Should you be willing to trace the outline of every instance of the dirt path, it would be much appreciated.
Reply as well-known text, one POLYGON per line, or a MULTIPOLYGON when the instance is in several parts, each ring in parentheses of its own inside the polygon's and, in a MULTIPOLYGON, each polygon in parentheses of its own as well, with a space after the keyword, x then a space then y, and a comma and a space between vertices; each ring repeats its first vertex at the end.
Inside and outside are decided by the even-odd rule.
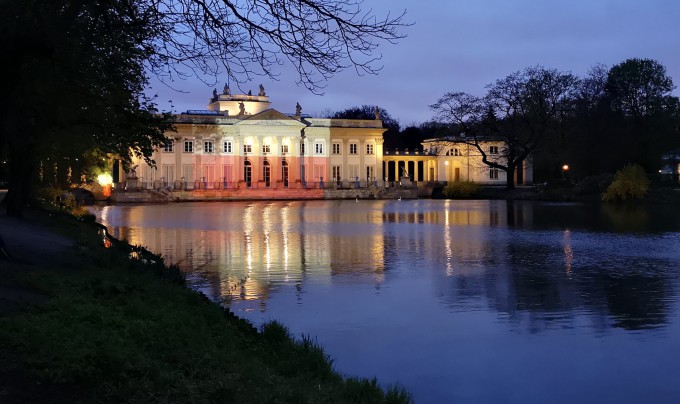
MULTIPOLYGON (((27 304, 38 304, 45 301, 47 297, 26 287, 16 280, 19 271, 34 270, 48 270, 66 265, 67 263, 63 257, 63 252, 76 246, 75 241, 55 233, 47 228, 41 222, 40 216, 47 213, 27 210, 25 217, 20 219, 7 216, 3 207, 0 204, 0 314, 13 311, 27 304)), ((0 202, 4 195, 0 194, 0 202)))

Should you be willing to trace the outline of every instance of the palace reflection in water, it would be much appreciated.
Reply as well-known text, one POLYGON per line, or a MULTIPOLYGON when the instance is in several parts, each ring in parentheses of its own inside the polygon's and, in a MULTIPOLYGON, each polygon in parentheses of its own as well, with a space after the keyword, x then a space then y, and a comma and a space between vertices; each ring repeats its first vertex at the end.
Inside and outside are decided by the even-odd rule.
MULTIPOLYGON (((550 313, 558 313, 561 318, 578 309, 613 317, 617 326, 636 328, 662 324, 667 313, 668 294, 675 293, 669 281, 678 275, 672 269, 677 255, 665 261, 663 256, 678 250, 677 238, 648 234, 643 236, 609 232, 617 228, 616 219, 603 224, 613 212, 594 212, 577 205, 552 205, 498 201, 449 202, 435 201, 312 201, 306 202, 211 203, 151 206, 118 206, 101 208, 100 217, 113 236, 149 248, 190 275, 191 283, 215 300, 259 300, 263 307, 271 290, 279 285, 294 284, 298 290, 305 288, 305 279, 313 278, 315 283, 333 282, 350 284, 367 283, 379 288, 393 267, 427 268, 429 275, 439 278, 440 298, 449 305, 465 305, 474 297, 483 297, 494 309, 514 316, 524 311, 544 314, 532 316, 532 322, 551 318, 550 313), (567 217, 576 227, 573 231, 560 223, 567 217), (590 231, 593 224, 605 233, 590 231)), ((606 318, 596 318, 596 324, 607 324, 606 318)), ((665 227, 674 225, 662 218, 665 227)))
POLYGON ((478 401, 507 401, 507 391, 512 389, 518 402, 565 402, 596 398, 653 400, 663 402, 680 397, 680 388, 667 386, 660 397, 655 389, 659 383, 670 385, 680 346, 679 292, 680 272, 680 219, 672 207, 651 209, 503 201, 343 201, 195 203, 160 205, 102 207, 97 213, 112 235, 159 253, 188 274, 191 285, 255 323, 278 318, 296 334, 312 334, 327 348, 341 371, 404 384, 422 402, 478 401), (569 367, 570 394, 557 401, 551 394, 562 386, 563 367, 569 367))

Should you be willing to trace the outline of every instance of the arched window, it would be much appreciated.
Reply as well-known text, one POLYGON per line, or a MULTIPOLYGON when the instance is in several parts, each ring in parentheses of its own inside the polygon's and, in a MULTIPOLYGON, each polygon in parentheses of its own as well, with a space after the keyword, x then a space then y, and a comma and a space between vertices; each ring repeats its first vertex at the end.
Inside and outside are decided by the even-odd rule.
POLYGON ((246 185, 249 189, 252 185, 252 166, 251 162, 246 160, 244 163, 244 180, 246 185))
POLYGON ((287 188, 288 186, 289 169, 288 162, 284 160, 282 163, 282 176, 283 186, 287 188))
POLYGON ((263 163, 263 178, 265 185, 265 187, 270 187, 271 183, 271 166, 269 161, 265 160, 263 163))

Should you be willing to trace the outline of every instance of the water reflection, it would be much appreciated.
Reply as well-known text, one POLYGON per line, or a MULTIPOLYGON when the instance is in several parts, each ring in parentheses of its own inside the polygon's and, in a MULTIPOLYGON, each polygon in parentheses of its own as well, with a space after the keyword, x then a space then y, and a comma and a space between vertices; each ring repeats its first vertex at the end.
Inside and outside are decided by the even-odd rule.
POLYGON ((383 383, 400 382, 421 402, 680 402, 680 388, 674 380, 680 339, 679 299, 680 267, 680 222, 673 209, 627 210, 609 206, 492 201, 420 201, 334 201, 176 204, 157 206, 114 206, 102 208, 97 214, 113 236, 148 247, 186 271, 193 286, 257 324, 270 319, 280 319, 297 335, 303 333, 317 337, 334 359, 340 372, 379 378, 383 383))
MULTIPOLYGON (((595 323, 630 329, 641 329, 663 325, 675 299, 679 248, 678 233, 637 236, 620 232, 625 223, 617 207, 565 204, 541 204, 511 201, 415 201, 411 202, 377 201, 361 203, 332 201, 328 202, 278 202, 105 207, 98 214, 113 235, 157 252, 189 274, 193 284, 215 300, 258 301, 251 309, 266 310, 268 298, 281 285, 294 284, 300 300, 307 283, 346 285, 369 284, 378 289, 391 277, 396 279, 411 270, 436 279, 436 296, 446 306, 460 311, 485 304, 514 322, 531 312, 528 328, 534 330, 549 328, 552 321, 570 322, 584 313, 598 318, 595 323)), ((655 217, 647 212, 633 211, 631 227, 656 232, 655 217)))

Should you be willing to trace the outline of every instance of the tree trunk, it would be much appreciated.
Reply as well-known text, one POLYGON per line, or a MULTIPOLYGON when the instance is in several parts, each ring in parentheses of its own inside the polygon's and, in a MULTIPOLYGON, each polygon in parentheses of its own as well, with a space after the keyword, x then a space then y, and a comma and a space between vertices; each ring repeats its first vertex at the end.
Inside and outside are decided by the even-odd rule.
POLYGON ((515 188, 515 171, 516 167, 514 165, 512 166, 508 165, 506 173, 507 177, 506 178, 506 188, 510 190, 515 188))

